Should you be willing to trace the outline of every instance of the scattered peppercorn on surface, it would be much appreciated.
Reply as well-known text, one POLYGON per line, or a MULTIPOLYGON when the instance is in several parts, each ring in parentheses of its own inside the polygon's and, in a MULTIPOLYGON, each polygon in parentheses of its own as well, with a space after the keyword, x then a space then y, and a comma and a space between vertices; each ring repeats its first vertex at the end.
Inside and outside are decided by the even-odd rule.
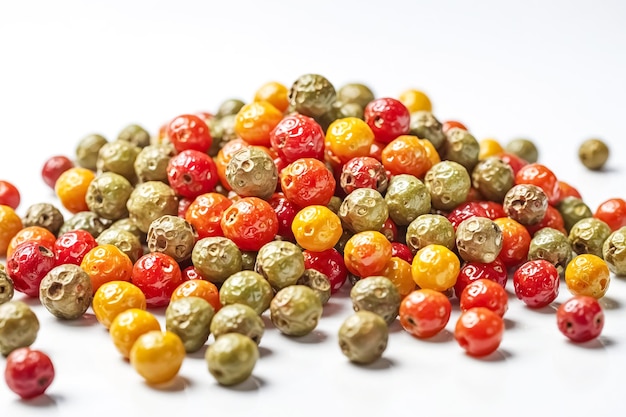
MULTIPOLYGON (((227 98, 212 108, 172 115, 157 126, 134 122, 111 135, 92 130, 28 169, 38 170, 47 195, 32 195, 18 175, 3 171, 0 186, 0 345, 3 355, 26 345, 47 352, 55 364, 56 380, 35 403, 59 409, 87 402, 115 410, 108 400, 125 401, 126 407, 188 411, 217 406, 241 416, 255 409, 255 396, 274 395, 290 407, 306 401, 321 402, 341 389, 348 400, 339 411, 377 386, 385 399, 371 407, 441 398, 442 390, 455 397, 490 396, 494 405, 512 402, 521 394, 506 390, 511 379, 578 386, 579 380, 595 381, 617 372, 626 341, 621 323, 626 301, 626 193, 615 187, 613 194, 599 195, 590 184, 617 176, 611 148, 600 138, 564 145, 563 164, 576 165, 578 174, 568 178, 544 160, 542 141, 517 137, 492 139, 472 130, 472 120, 439 116, 436 98, 413 86, 393 96, 376 94, 376 83, 351 82, 337 85, 321 74, 309 73, 292 80, 263 82, 247 99, 227 98), (72 384, 85 384, 107 393, 107 401, 76 395, 72 384), (411 386, 411 379, 421 379, 418 393, 411 386)), ((10 402, 10 390, 3 384, 0 396, 10 402)), ((532 395, 539 401, 550 394, 540 389, 532 395)))

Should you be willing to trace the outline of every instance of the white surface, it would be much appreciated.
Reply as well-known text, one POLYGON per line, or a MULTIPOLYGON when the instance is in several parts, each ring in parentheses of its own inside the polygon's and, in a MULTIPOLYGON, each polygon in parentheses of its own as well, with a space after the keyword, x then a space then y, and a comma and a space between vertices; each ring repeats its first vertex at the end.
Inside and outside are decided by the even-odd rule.
MULTIPOLYGON (((438 119, 459 119, 479 138, 494 137, 504 143, 517 136, 531 137, 540 147, 540 161, 552 168, 559 178, 577 186, 592 210, 609 197, 625 197, 624 98, 626 94, 626 6, 620 1, 499 2, 427 1, 319 1, 311 2, 230 2, 30 1, 0 3, 0 176, 15 183, 23 193, 20 214, 33 202, 57 201, 38 176, 44 160, 54 154, 72 155, 79 138, 96 131, 112 139, 127 123, 139 123, 154 133, 162 123, 179 114, 201 110, 214 111, 222 100, 233 96, 249 100, 258 86, 273 79, 289 85, 301 74, 315 72, 327 76, 337 87, 352 80, 368 83, 378 96, 395 96, 411 86, 429 93, 438 119), (590 173, 575 157, 579 142, 595 135, 611 144, 612 156, 606 172, 590 173)), ((506 317, 508 326, 499 352, 482 361, 465 356, 450 334, 459 312, 456 308, 445 333, 431 341, 417 341, 394 324, 385 357, 371 367, 352 366, 339 351, 335 332, 351 310, 345 293, 331 300, 314 335, 300 339, 288 339, 269 327, 262 341, 262 355, 251 380, 236 388, 219 387, 207 371, 201 353, 186 358, 178 380, 168 389, 149 388, 117 354, 105 330, 92 319, 63 324, 35 305, 43 327, 34 346, 51 354, 58 374, 46 397, 24 404, 0 382, 0 404, 5 416, 75 416, 87 413, 125 415, 266 415, 285 416, 346 415, 386 416, 399 412, 428 416, 451 415, 621 415, 623 371, 626 367, 626 282, 614 278, 605 299, 606 325, 601 339, 579 347, 570 343, 557 331, 553 308, 532 312, 513 297, 506 317)), ((563 284, 558 303, 570 297, 563 284)))

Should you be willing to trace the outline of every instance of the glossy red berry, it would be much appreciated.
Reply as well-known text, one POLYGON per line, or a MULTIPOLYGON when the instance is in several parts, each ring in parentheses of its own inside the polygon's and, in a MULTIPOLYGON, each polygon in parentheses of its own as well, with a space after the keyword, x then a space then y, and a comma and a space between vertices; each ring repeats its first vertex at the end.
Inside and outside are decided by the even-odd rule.
POLYGON ((98 245, 94 237, 88 232, 84 230, 73 230, 61 234, 55 241, 53 250, 56 258, 56 264, 58 265, 69 264, 80 265, 85 255, 92 249, 98 245))
POLYGON ((531 184, 540 187, 544 192, 548 198, 549 203, 552 205, 556 205, 560 198, 560 194, 558 180, 555 174, 548 168, 545 165, 537 163, 533 163, 524 166, 519 170, 515 176, 515 184, 531 184))
POLYGON ((30 297, 39 297, 39 288, 41 281, 50 270, 54 267, 56 262, 54 254, 51 249, 36 242, 26 242, 19 245, 7 260, 7 271, 13 282, 15 290, 25 294, 30 297))
POLYGON ((185 150, 170 159, 167 169, 167 173, 169 184, 176 193, 183 197, 194 198, 202 194, 213 191, 219 180, 216 165, 212 158, 208 154, 195 150, 185 150))
POLYGON ((551 263, 542 259, 526 262, 516 270, 513 276, 514 289, 516 296, 524 302, 528 307, 535 308, 541 308, 546 306, 555 300, 559 292, 559 275, 555 266, 551 263))
POLYGON ((199 279, 203 280, 205 279, 201 272, 200 273, 199 269, 192 265, 191 265, 181 270, 182 281, 196 280, 199 279))
POLYGON ((508 295, 505 289, 497 283, 488 279, 479 279, 469 283, 462 292, 459 299, 461 311, 465 311, 475 307, 485 307, 502 317, 508 309, 508 295))
POLYGON ((7 181, 0 180, 0 205, 5 205, 10 207, 15 210, 19 205, 21 200, 21 196, 18 189, 11 183, 7 181))
POLYGON ((290 163, 300 158, 312 158, 323 160, 324 154, 324 142, 325 138, 323 129, 315 120, 310 117, 299 114, 292 114, 282 119, 278 124, 270 133, 270 140, 272 148, 276 150, 278 156, 288 163, 290 163))
POLYGON ((370 157, 356 157, 351 159, 342 167, 340 177, 340 184, 345 193, 348 194, 359 188, 369 188, 374 189, 383 194, 387 188, 388 182, 388 175, 382 163, 377 159, 370 157))
POLYGON ((46 160, 42 168, 41 175, 43 180, 50 188, 54 189, 57 180, 61 174, 69 169, 74 167, 74 163, 67 157, 62 155, 56 155, 58 156, 53 156, 46 160))
POLYGON ((601 333, 604 325, 604 313, 600 304, 596 298, 588 296, 576 295, 559 306, 556 315, 558 328, 567 338, 576 343, 586 342, 598 337, 601 333))
POLYGON ((470 201, 461 204, 455 208, 448 214, 447 218, 451 222, 455 229, 462 221, 472 217, 485 217, 494 220, 502 217, 506 217, 506 214, 501 204, 496 202, 488 201, 470 201))
POLYGON ((482 307, 474 307, 461 313, 455 327, 454 336, 460 346, 465 350, 468 355, 476 357, 480 357, 488 355, 497 350, 501 343, 505 327, 504 322, 501 316, 489 309, 482 307))
POLYGON ((183 281, 181 271, 177 262, 171 256, 158 252, 153 252, 143 255, 134 265, 132 271, 131 282, 142 290, 141 291, 145 294, 147 307, 162 307, 168 305, 173 292, 183 281))
POLYGON ((335 192, 336 182, 331 172, 322 161, 312 158, 301 158, 290 164, 281 171, 280 176, 280 180, 282 191, 287 199, 296 205, 303 208, 310 205, 318 205, 327 206, 335 192))
POLYGON ((278 230, 278 235, 285 240, 295 242, 295 238, 292 229, 293 220, 301 209, 291 202, 281 193, 276 193, 267 201, 276 213, 279 225, 278 230))
POLYGON ((398 100, 389 97, 375 99, 369 102, 364 109, 364 118, 374 134, 377 141, 384 143, 389 143, 398 136, 408 134, 410 129, 410 114, 406 106, 398 100))
POLYGON ((509 165, 513 171, 516 176, 520 169, 528 164, 528 162, 520 157, 514 154, 506 152, 501 153, 497 156, 503 161, 509 165))
POLYGON ((167 126, 167 135, 170 141, 174 146, 177 152, 181 152, 187 150, 195 150, 201 152, 206 153, 212 144, 212 139, 209 128, 203 118, 197 115, 188 114, 184 114, 173 119, 167 126))
POLYGON ((7 358, 4 376, 9 389, 24 399, 31 399, 43 394, 52 383, 55 376, 55 370, 52 362, 48 355, 38 350, 26 347, 16 349, 9 354, 7 358))
POLYGON ((619 229, 622 227, 626 226, 626 201, 621 198, 610 198, 610 199, 603 201, 598 207, 594 215, 594 217, 605 222, 610 227, 612 231, 619 229))
POLYGON ((469 283, 481 279, 487 279, 497 283, 505 289, 508 278, 507 269, 505 264, 499 257, 493 262, 488 264, 475 262, 466 262, 461 268, 454 287, 456 295, 459 299, 463 291, 469 283))
POLYGON ((264 200, 256 197, 246 197, 236 201, 222 213, 221 228, 225 237, 233 241, 241 250, 248 251, 257 251, 264 245, 273 240, 278 231, 279 225, 276 213, 270 204, 264 200))
POLYGON ((344 261, 344 259, 340 252, 333 248, 320 252, 315 252, 307 250, 303 251, 304 260, 306 269, 314 269, 326 275, 331 283, 331 293, 336 293, 345 283, 348 275, 348 271, 344 261))
POLYGON ((468 131, 467 127, 462 123, 458 121, 453 120, 449 120, 442 123, 442 129, 443 133, 447 133, 450 129, 455 128, 459 128, 468 131))
POLYGON ((399 242, 391 242, 392 252, 392 257, 397 257, 402 259, 409 263, 412 263, 413 255, 411 251, 407 245, 399 242))

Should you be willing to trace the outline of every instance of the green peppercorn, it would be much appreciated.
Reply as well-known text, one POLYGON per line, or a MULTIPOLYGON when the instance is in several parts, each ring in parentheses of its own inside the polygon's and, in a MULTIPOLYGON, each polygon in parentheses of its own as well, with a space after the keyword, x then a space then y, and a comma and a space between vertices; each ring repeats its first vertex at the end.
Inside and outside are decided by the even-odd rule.
POLYGON ((342 105, 349 104, 353 104, 358 105, 362 110, 370 101, 374 100, 375 97, 371 89, 367 86, 361 83, 349 83, 342 86, 337 92, 337 102, 342 105))
POLYGON ((340 238, 334 248, 338 251, 343 254, 344 248, 349 239, 353 236, 353 235, 352 231, 344 230, 340 238))
POLYGON ((238 138, 238 136, 235 130, 236 120, 236 114, 231 115, 227 115, 221 118, 217 121, 218 127, 221 133, 221 138, 220 142, 222 146, 229 141, 238 138))
POLYGON ((353 286, 350 293, 354 311, 359 311, 363 310, 375 313, 382 317, 388 325, 394 322, 398 314, 401 300, 401 297, 396 287, 391 280, 383 276, 371 276, 357 281, 353 286))
POLYGON ((518 138, 511 141, 505 147, 506 151, 511 153, 521 158, 529 163, 537 163, 539 154, 537 147, 531 140, 522 138, 518 138))
POLYGON ((472 171, 478 162, 479 158, 480 146, 478 140, 465 129, 457 128, 455 127, 446 132, 446 139, 443 146, 443 153, 446 160, 450 160, 458 163, 462 165, 470 172, 472 171))
POLYGON ((33 344, 37 337, 40 326, 38 318, 31 308, 25 303, 21 301, 13 300, 0 305, 0 353, 5 356, 9 354, 14 350, 23 347, 27 347, 33 344))
POLYGON ((150 144, 150 134, 142 127, 136 124, 129 124, 121 130, 116 139, 126 141, 138 147, 143 148, 150 144))
POLYGON ((248 337, 238 333, 230 333, 222 336, 209 346, 206 352, 205 357, 210 372, 219 384, 226 386, 232 386, 243 382, 250 377, 259 357, 258 345, 248 337))
POLYGON ((222 118, 229 115, 236 115, 239 111, 245 104, 242 100, 234 98, 225 100, 221 103, 216 113, 215 118, 222 118))
POLYGON ((165 215, 156 219, 151 223, 147 233, 147 243, 148 247, 151 252, 161 252, 170 256, 178 262, 182 262, 186 260, 190 257, 198 236, 197 233, 191 224, 181 217, 173 215, 165 215))
POLYGON ((242 259, 241 252, 232 240, 224 237, 207 237, 197 241, 193 248, 191 258, 193 264, 207 280, 217 284, 224 282, 231 275, 242 270, 242 259))
POLYGON ((603 247, 604 241, 608 238, 611 233, 610 227, 603 221, 590 216, 589 218, 582 219, 575 224, 570 231, 569 238, 572 248, 576 254, 592 254, 602 258, 603 255, 603 247))
POLYGON ((53 205, 49 203, 37 203, 28 207, 24 217, 22 220, 24 228, 25 227, 37 226, 45 228, 55 235, 57 235, 64 222, 64 217, 61 211, 53 205))
POLYGON ((334 87, 329 80, 322 76, 317 74, 306 74, 299 77, 293 84, 289 93, 289 100, 290 104, 295 111, 304 115, 316 118, 320 117, 331 110, 336 99, 336 92, 334 87))
POLYGON ((59 230, 60 235, 69 231, 78 230, 84 230, 90 233, 96 239, 108 226, 110 224, 107 220, 100 217, 95 213, 90 211, 86 211, 82 212, 78 212, 66 220, 59 230))
POLYGON ((303 251, 296 245, 287 241, 273 241, 266 244, 259 250, 256 261, 255 267, 255 271, 265 277, 274 289, 277 290, 295 284, 299 278, 305 271, 303 251))
POLYGON ((338 332, 339 345, 342 352, 350 361, 361 364, 368 364, 373 362, 381 357, 387 346, 389 330, 387 324, 382 317, 377 314, 367 311, 358 311, 346 319, 342 324, 338 332))
POLYGON ((591 170, 599 170, 603 168, 609 157, 610 152, 608 147, 601 139, 590 139, 583 142, 580 146, 578 151, 579 159, 585 167, 591 170))
POLYGON ((216 340, 223 335, 230 333, 239 333, 249 337, 258 345, 260 342, 265 330, 265 326, 263 321, 259 314, 252 308, 247 305, 235 303, 224 306, 215 313, 210 325, 210 331, 216 340))
POLYGON ((136 176, 134 166, 135 160, 142 149, 126 141, 117 140, 106 144, 99 150, 97 164, 97 172, 113 172, 123 176, 131 183, 136 183, 136 176))
POLYGON ((470 177, 466 169, 458 163, 451 161, 442 161, 432 166, 427 172, 424 182, 430 194, 432 207, 442 210, 451 210, 466 200, 471 187, 471 182, 470 177))
POLYGON ((603 245, 603 257, 611 271, 618 276, 626 276, 626 226, 619 229, 614 231, 613 231, 605 241, 603 245))
POLYGON ((431 112, 425 111, 412 112, 410 116, 410 134, 418 137, 421 139, 426 139, 430 141, 436 149, 440 149, 443 147, 446 140, 446 136, 443 132, 442 125, 431 112))
POLYGON ((345 197, 338 212, 339 217, 345 226, 354 233, 371 230, 376 231, 380 230, 389 216, 389 213, 386 201, 378 191, 368 188, 357 188, 345 197))
POLYGON ((336 196, 332 196, 330 201, 328 205, 327 206, 333 213, 337 214, 339 211, 340 207, 342 203, 342 199, 340 197, 336 196))
POLYGON ((389 215, 397 226, 407 225, 419 216, 428 213, 431 208, 431 196, 424 183, 414 176, 407 174, 393 176, 389 184, 385 196, 385 200, 387 204, 389 215))
POLYGON ((88 187, 85 199, 89 210, 95 213, 102 218, 112 220, 117 220, 128 216, 128 212, 126 204, 133 190, 131 183, 124 177, 113 172, 104 172, 97 175, 90 183, 88 187))
POLYGON ((123 218, 112 223, 109 229, 116 230, 123 230, 131 233, 137 237, 140 242, 144 242, 146 239, 146 233, 140 230, 136 224, 129 218, 123 218))
POLYGON ((337 118, 343 118, 352 117, 357 118, 363 120, 364 118, 364 107, 362 107, 356 103, 345 103, 341 104, 336 108, 337 118))
POLYGON ((72 264, 64 264, 55 267, 46 274, 40 283, 39 298, 42 305, 53 315, 58 318, 66 320, 74 320, 82 317, 91 304, 93 291, 90 277, 80 266, 72 264))
POLYGON ((101 135, 97 134, 91 134, 81 139, 78 144, 75 151, 76 157, 76 162, 78 166, 95 171, 97 168, 98 155, 101 148, 108 143, 107 139, 101 135))
POLYGON ((139 183, 132 192, 127 202, 127 207, 131 221, 144 233, 147 233, 151 223, 156 219, 164 215, 177 215, 178 211, 178 199, 173 189, 168 185, 159 181, 147 181, 149 182, 139 183))
POLYGON ((180 337, 187 353, 197 352, 207 342, 210 332, 210 325, 215 313, 214 308, 204 299, 199 297, 191 296, 177 299, 170 302, 165 313, 165 320, 166 330, 172 332, 180 337))
POLYGON ((5 303, 9 301, 13 298, 14 294, 14 287, 12 279, 9 276, 6 270, 4 265, 0 263, 0 305, 5 303))
POLYGON ((497 257, 500 253, 503 243, 503 236, 502 231, 496 223, 485 217, 476 216, 464 220, 456 227, 456 245, 459 255, 464 261, 469 262, 489 263, 494 262, 497 257))
POLYGON ((425 214, 418 217, 409 224, 406 231, 406 243, 413 254, 422 248, 430 244, 436 244, 444 246, 451 250, 455 249, 455 231, 451 222, 444 216, 437 214, 425 214))
POLYGON ((273 324, 283 334, 297 337, 304 336, 312 332, 317 326, 323 310, 322 302, 316 292, 307 286, 301 285, 291 285, 278 291, 270 303, 270 317, 273 324))
POLYGON ((575 223, 584 218, 592 217, 593 213, 587 204, 582 200, 573 196, 568 196, 561 200, 557 205, 557 209, 563 219, 565 229, 569 232, 575 223))
POLYGON ((168 179, 167 174, 167 167, 170 160, 176 153, 175 148, 170 144, 164 144, 160 145, 150 145, 145 147, 140 151, 135 160, 133 165, 137 179, 141 182, 154 181, 161 181, 167 183, 168 179))
POLYGON ((304 285, 314 290, 319 297, 323 305, 327 303, 330 298, 331 294, 331 285, 329 279, 327 275, 314 269, 306 269, 302 275, 298 280, 296 284, 300 285, 304 285))
POLYGON ((489 157, 477 163, 472 172, 472 183, 475 189, 485 198, 496 202, 502 202, 506 194, 514 184, 514 174, 512 168, 498 157, 489 157))
POLYGON ((273 291, 270 284, 262 275, 250 270, 245 270, 233 274, 225 280, 219 290, 220 302, 223 306, 233 304, 243 304, 249 306, 259 315, 268 309, 273 296, 273 291))
POLYGON ((242 270, 250 271, 254 271, 254 267, 256 263, 256 260, 258 252, 256 251, 243 251, 241 252, 242 256, 242 270))
POLYGON ((133 233, 127 230, 110 227, 102 232, 96 239, 98 245, 110 244, 116 246, 121 251, 126 254, 133 263, 133 264, 145 253, 140 239, 133 233))
POLYGON ((545 227, 535 233, 531 240, 528 253, 528 261, 540 259, 546 260, 551 263, 556 267, 560 274, 563 274, 568 264, 573 259, 573 252, 570 241, 566 235, 559 231, 549 227, 545 227))
POLYGON ((519 184, 512 187, 505 195, 503 203, 503 208, 505 212, 509 217, 523 225, 527 226, 539 223, 545 216, 548 205, 548 200, 546 195, 540 187, 529 184, 519 184))
POLYGON ((228 183, 237 194, 243 197, 258 197, 264 199, 268 199, 275 192, 278 179, 278 170, 273 160, 267 153, 256 147, 246 147, 234 153, 226 168, 225 172, 228 183))

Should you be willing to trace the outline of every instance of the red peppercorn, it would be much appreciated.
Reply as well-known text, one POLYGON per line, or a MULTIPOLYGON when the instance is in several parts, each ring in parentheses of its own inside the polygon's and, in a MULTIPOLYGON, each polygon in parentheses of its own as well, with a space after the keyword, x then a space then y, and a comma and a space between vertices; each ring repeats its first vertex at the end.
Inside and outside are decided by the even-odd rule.
POLYGON ((344 259, 340 252, 333 248, 320 252, 315 252, 307 250, 303 251, 304 260, 306 269, 314 269, 326 275, 330 281, 332 294, 336 293, 345 283, 348 275, 348 271, 345 265, 344 259))
POLYGON ((588 296, 576 295, 559 306, 556 315, 558 328, 567 338, 576 343, 586 342, 595 338, 601 334, 604 324, 604 313, 600 304, 596 298, 588 296))
POLYGON ((382 194, 387 189, 388 181, 388 176, 384 167, 380 161, 370 157, 356 157, 349 160, 341 169, 340 184, 343 190, 348 194, 359 188, 370 188, 376 190, 382 194))
POLYGON ((501 153, 497 156, 503 161, 509 165, 513 171, 516 176, 520 169, 528 164, 528 162, 520 157, 514 154, 506 152, 501 153))
POLYGON ((204 153, 208 151, 212 143, 212 139, 209 128, 204 120, 197 115, 188 114, 184 114, 173 119, 167 126, 167 135, 170 141, 178 152, 182 152, 186 150, 195 150, 204 153))
POLYGON ((146 303, 148 307, 162 307, 168 305, 173 292, 183 281, 180 268, 176 261, 170 256, 160 252, 154 252, 143 255, 134 265, 132 271, 131 282, 142 290, 146 298, 146 303))
POLYGON ((462 123, 458 121, 453 120, 449 120, 442 123, 442 129, 443 133, 447 133, 450 129, 455 128, 459 128, 468 131, 467 127, 462 123))
POLYGON ((461 204, 451 211, 447 217, 456 230, 457 226, 464 220, 471 217, 485 217, 494 220, 502 217, 506 217, 506 214, 500 203, 489 201, 469 201, 461 204))
POLYGON ((4 376, 8 387, 15 393, 24 399, 30 399, 38 396, 44 394, 53 381, 55 376, 55 370, 52 362, 48 355, 38 350, 36 350, 26 347, 15 349, 7 357, 4 376))
POLYGON ((397 137, 401 135, 408 134, 410 129, 410 114, 406 106, 398 100, 391 98, 379 98, 369 102, 364 109, 364 118, 374 134, 377 141, 384 143, 389 143, 397 137))
POLYGON ((42 168, 41 175, 43 180, 50 188, 54 189, 57 180, 61 174, 69 169, 74 167, 74 163, 67 157, 62 155, 57 155, 49 158, 44 164, 42 168))
POLYGON ((201 194, 207 193, 213 191, 218 182, 217 168, 215 163, 211 157, 207 154, 196 150, 185 150, 171 158, 168 164, 167 173, 169 184, 176 193, 181 196, 190 198, 194 198, 201 194))
POLYGON ((605 222, 610 227, 612 231, 619 229, 622 227, 626 226, 626 201, 621 198, 610 198, 610 199, 603 201, 598 207, 594 215, 594 217, 605 222))
POLYGON ((20 193, 16 187, 11 183, 7 181, 0 180, 0 205, 5 205, 10 207, 15 210, 19 206, 21 199, 20 193))
POLYGON ((24 242, 18 246, 7 260, 7 271, 13 282, 15 290, 23 293, 30 297, 39 297, 39 288, 41 281, 45 276, 55 265, 55 257, 53 251, 49 248, 37 242, 24 242))
POLYGON ((323 160, 324 154, 324 132, 321 126, 312 118, 299 114, 293 114, 282 119, 278 124, 270 133, 270 140, 272 148, 276 150, 278 157, 282 158, 286 163, 290 163, 300 158, 312 158, 323 160))
POLYGON ((295 217, 300 210, 301 209, 291 202, 281 193, 274 193, 268 202, 275 212, 279 223, 278 234, 282 238, 291 242, 295 242, 295 238, 292 229, 292 224, 295 217))
POLYGON ((234 202, 230 207, 226 208, 222 215, 221 226, 224 236, 232 240, 241 250, 248 251, 257 251, 264 245, 273 240, 278 231, 279 225, 276 213, 270 204, 264 200, 256 197, 246 197, 234 202))
POLYGON ((402 243, 398 242, 391 242, 392 250, 392 257, 398 257, 404 260, 409 263, 412 263, 413 255, 411 251, 408 246, 402 243))
POLYGON ((554 173, 548 168, 545 165, 537 163, 534 163, 523 166, 518 172, 515 177, 515 184, 531 184, 540 187, 546 195, 550 204, 552 205, 556 205, 560 199, 558 179, 554 173))
POLYGON ((476 357, 480 357, 488 355, 496 351, 501 343, 504 331, 504 321, 498 314, 484 307, 475 307, 461 313, 455 327, 454 334, 455 338, 461 347, 465 350, 468 355, 476 357))
POLYGON ((312 158, 301 158, 290 164, 281 171, 280 176, 281 189, 287 199, 299 207, 305 207, 309 205, 320 205, 327 206, 335 192, 336 182, 332 174, 323 162, 312 158))
POLYGON ((559 275, 555 265, 545 260, 541 259, 526 262, 515 271, 513 278, 515 293, 528 307, 535 308, 541 308, 546 306, 555 300, 559 292, 559 275))
POLYGON ((57 238, 54 244, 53 250, 56 258, 56 265, 71 264, 80 265, 85 255, 92 249, 98 245, 94 237, 88 232, 84 230, 72 230, 64 233, 57 238))
POLYGON ((532 225, 525 226, 532 237, 538 231, 546 227, 549 227, 560 231, 566 235, 568 234, 565 229, 564 222, 562 216, 558 210, 554 207, 552 205, 548 205, 546 212, 543 218, 539 223, 532 225))
POLYGON ((398 230, 396 225, 391 218, 387 218, 383 224, 383 225, 379 231, 391 242, 394 242, 398 240, 398 230))
POLYGON ((505 288, 508 280, 507 268, 502 260, 497 257, 495 261, 487 264, 475 262, 466 262, 461 268, 456 281, 454 288, 456 295, 459 299, 463 291, 468 284, 479 279, 487 279, 497 283, 502 287, 505 288))
POLYGON ((469 283, 462 292, 459 300, 461 310, 465 311, 475 307, 484 307, 493 311, 501 317, 504 315, 508 308, 508 294, 502 286, 492 280, 486 279, 479 279, 469 283))
POLYGON ((181 274, 183 282, 184 281, 195 280, 199 280, 197 279, 203 280, 205 279, 201 272, 195 266, 191 265, 183 269, 182 268, 181 274))
POLYGON ((199 239, 209 237, 220 236, 224 236, 221 226, 221 222, 222 216, 225 210, 232 205, 232 200, 218 193, 213 192, 203 194, 196 197, 189 206, 185 214, 185 218, 195 229, 198 234, 199 239))

